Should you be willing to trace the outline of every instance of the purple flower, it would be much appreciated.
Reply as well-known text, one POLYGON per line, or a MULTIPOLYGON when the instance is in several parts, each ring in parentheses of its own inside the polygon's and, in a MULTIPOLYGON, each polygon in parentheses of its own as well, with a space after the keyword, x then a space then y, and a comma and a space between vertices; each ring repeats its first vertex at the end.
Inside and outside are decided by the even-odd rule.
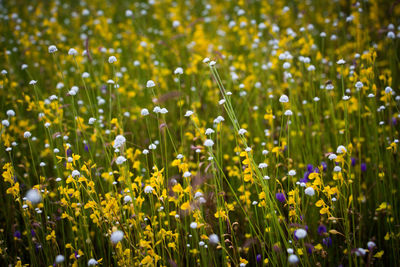
POLYGON ((89 152, 90 146, 86 144, 85 144, 84 148, 86 152, 89 152))
POLYGON ((34 237, 36 236, 36 234, 34 230, 32 228, 31 231, 31 236, 34 237))
POLYGON ((283 193, 276 193, 276 199, 282 203, 284 203, 286 200, 285 194, 283 193))
POLYGON ((305 245, 308 253, 311 254, 312 254, 313 250, 314 250, 314 246, 312 244, 308 243, 305 244, 305 245))
POLYGON ((367 166, 366 163, 361 163, 361 171, 364 172, 367 170, 367 166))
POLYGON ((328 238, 324 238, 322 241, 325 246, 330 247, 332 245, 332 241, 331 237, 326 237, 328 238))
POLYGON ((68 148, 67 151, 67 156, 70 157, 71 156, 73 152, 72 153, 72 149, 68 148))
POLYGON ((327 230, 326 226, 325 226, 321 224, 322 225, 319 225, 317 230, 319 235, 322 235, 327 232, 327 230))
POLYGON ((327 166, 326 162, 322 161, 321 164, 323 167, 323 171, 326 171, 327 166))
POLYGON ((259 254, 257 254, 256 259, 256 260, 259 264, 262 260, 262 256, 259 254))
POLYGON ((356 159, 352 157, 351 160, 351 165, 354 167, 356 163, 356 159))
POLYGON ((312 164, 308 164, 307 166, 307 170, 310 174, 312 172, 314 168, 312 164))
POLYGON ((17 230, 14 232, 14 237, 19 238, 17 239, 21 239, 21 232, 17 230))

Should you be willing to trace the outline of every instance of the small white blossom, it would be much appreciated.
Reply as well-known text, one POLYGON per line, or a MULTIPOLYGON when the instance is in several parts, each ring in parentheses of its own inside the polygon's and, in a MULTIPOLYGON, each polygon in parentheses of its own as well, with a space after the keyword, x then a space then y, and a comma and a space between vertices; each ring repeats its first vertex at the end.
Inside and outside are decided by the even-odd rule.
POLYGON ((217 245, 219 242, 219 237, 215 234, 211 234, 209 237, 209 243, 212 244, 217 245))
POLYGON ((186 117, 190 117, 194 112, 190 110, 186 111, 186 112, 184 116, 186 117))
POLYGON ((179 67, 175 69, 174 74, 179 75, 183 74, 183 69, 180 67, 179 67))
POLYGON ((280 95, 279 102, 284 103, 290 102, 289 101, 289 99, 287 95, 282 95, 281 97, 280 95))
POLYGON ((315 190, 311 187, 307 187, 305 190, 305 194, 309 196, 313 196, 315 194, 315 190))
POLYGON ((123 156, 118 156, 116 160, 116 164, 119 165, 123 164, 127 159, 123 156))
POLYGON ((38 204, 42 201, 42 197, 40 193, 37 189, 30 189, 26 194, 26 199, 32 203, 34 205, 38 204))
POLYGON ((342 145, 338 146, 336 153, 338 154, 342 154, 347 152, 346 148, 342 145))
POLYGON ((28 131, 24 132, 24 136, 23 134, 24 138, 30 138, 31 137, 31 133, 28 131))
POLYGON ((298 228, 295 232, 295 235, 297 239, 304 239, 307 235, 307 234, 306 230, 305 230, 301 228, 299 230, 298 228))
POLYGON ((119 148, 125 144, 126 140, 126 138, 122 135, 117 135, 114 141, 114 143, 113 147, 115 148, 119 148))
POLYGON ((144 193, 148 194, 152 193, 154 189, 152 189, 154 188, 149 185, 147 185, 144 189, 144 193))
POLYGON ((118 242, 122 241, 123 237, 124 237, 124 233, 120 230, 117 230, 115 231, 111 234, 110 239, 113 244, 117 244, 118 242))
POLYGON ((214 142, 210 139, 206 139, 204 143, 204 146, 208 147, 212 147, 214 144, 214 142))
POLYGON ((198 225, 197 224, 196 222, 192 222, 191 224, 190 222, 190 228, 195 229, 196 229, 198 225))
POLYGON ((118 59, 114 56, 110 56, 108 59, 108 62, 111 64, 115 63, 117 60, 118 59))
POLYGON ((148 82, 147 80, 146 86, 147 88, 151 88, 156 86, 155 82, 151 80, 149 80, 148 82))
POLYGON ((50 53, 54 53, 58 50, 56 46, 54 45, 50 45, 48 48, 48 52, 50 53))

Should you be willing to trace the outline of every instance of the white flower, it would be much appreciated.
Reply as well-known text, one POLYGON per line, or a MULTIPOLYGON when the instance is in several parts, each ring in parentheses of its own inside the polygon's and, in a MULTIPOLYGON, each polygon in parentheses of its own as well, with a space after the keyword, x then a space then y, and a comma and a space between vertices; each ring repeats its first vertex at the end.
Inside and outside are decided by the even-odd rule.
POLYGON ((395 36, 394 32, 390 31, 387 33, 387 37, 391 39, 394 39, 395 37, 395 36))
POLYGON ((200 248, 201 247, 205 245, 205 242, 204 241, 200 241, 199 244, 200 248))
POLYGON ((210 59, 207 57, 203 59, 203 63, 207 63, 210 62, 210 59))
POLYGON ((296 171, 294 170, 290 170, 288 173, 288 175, 293 176, 297 175, 296 174, 296 171))
POLYGON ((350 99, 350 98, 351 97, 346 95, 341 98, 345 101, 346 101, 350 99))
POLYGON ((115 81, 111 80, 113 79, 108 79, 110 80, 107 80, 107 84, 115 84, 115 81))
POLYGON ((153 144, 150 144, 148 148, 151 150, 154 150, 158 147, 156 145, 152 143, 153 144))
POLYGON ((77 170, 73 170, 71 174, 72 177, 79 177, 80 176, 80 172, 77 170))
POLYGON ((187 171, 183 174, 183 178, 184 176, 186 178, 191 176, 191 173, 188 171, 187 171))
POLYGON ((313 65, 311 65, 307 67, 307 70, 311 72, 311 71, 315 71, 315 66, 313 65))
POLYGON ((366 250, 362 248, 359 248, 355 250, 355 255, 358 256, 365 256, 366 252, 366 250))
POLYGON ((186 112, 184 116, 186 117, 190 117, 193 113, 194 115, 194 112, 190 110, 186 111, 186 112))
POLYGON ((130 10, 126 10, 125 12, 125 16, 128 17, 132 16, 133 14, 134 13, 130 10))
POLYGON ((179 75, 183 74, 183 69, 180 67, 179 67, 175 69, 174 74, 179 75))
POLYGON ((334 88, 333 84, 330 83, 326 85, 325 88, 327 90, 333 90, 334 88))
POLYGON ((288 248, 287 251, 288 254, 293 254, 294 252, 295 251, 291 248, 288 248))
POLYGON ((2 75, 6 75, 7 74, 7 70, 3 69, 1 72, 2 75))
POLYGON ((219 243, 219 237, 215 234, 211 234, 209 237, 209 242, 210 244, 214 244, 215 245, 219 243))
POLYGON ((147 155, 149 152, 149 150, 145 149, 141 152, 145 155, 147 155))
POLYGON ((284 115, 288 116, 292 116, 293 114, 294 113, 290 110, 286 110, 284 114, 284 115))
POLYGON ((93 258, 91 258, 88 262, 88 266, 94 266, 98 264, 98 262, 93 258))
POLYGON ((359 89, 363 87, 363 83, 361 81, 357 81, 359 82, 356 82, 355 87, 359 89))
POLYGON ((34 85, 38 82, 36 80, 32 80, 29 82, 30 85, 34 85))
POLYGON ((95 123, 96 119, 94 118, 89 118, 88 124, 89 123, 91 125, 95 123))
POLYGON ((21 66, 21 70, 23 70, 29 67, 28 66, 27 64, 22 64, 21 66))
POLYGON ((122 135, 117 135, 114 141, 114 143, 113 147, 115 148, 119 148, 125 144, 126 140, 126 138, 122 135))
POLYGON ((118 156, 116 160, 116 164, 119 165, 123 164, 127 159, 123 156, 118 156))
POLYGON ((126 195, 123 200, 124 200, 125 203, 131 202, 132 200, 132 198, 128 195, 126 195))
POLYGON ((289 265, 290 264, 297 264, 299 260, 297 256, 293 254, 291 254, 288 258, 289 265))
POLYGON ((79 87, 77 86, 72 86, 69 92, 70 95, 76 95, 78 93, 79 89, 79 87))
POLYGON ((63 261, 64 263, 65 257, 62 255, 57 255, 55 259, 55 263, 58 264, 62 263, 63 261))
POLYGON ((337 155, 333 153, 328 156, 329 160, 333 160, 337 158, 337 155))
POLYGON ((246 130, 242 128, 243 129, 239 129, 238 133, 239 135, 243 135, 248 132, 246 131, 248 130, 246 130))
POLYGON ((263 150, 262 153, 264 155, 266 155, 270 152, 267 150, 263 150))
POLYGON ((306 237, 307 235, 307 234, 306 230, 305 230, 301 228, 299 230, 298 228, 295 232, 295 235, 297 239, 302 239, 306 237))
POLYGON ((43 200, 42 199, 40 192, 36 189, 30 189, 26 194, 26 199, 32 203, 34 205, 39 203, 43 200))
POLYGON ((342 154, 347 152, 346 148, 342 145, 338 146, 336 153, 338 154, 342 154))
POLYGON ((338 65, 342 65, 346 63, 344 59, 340 59, 336 62, 338 65))
POLYGON ((197 224, 196 222, 192 222, 190 225, 190 228, 195 229, 196 229, 198 225, 197 224))
POLYGON ((155 82, 152 80, 148 80, 146 84, 147 89, 148 88, 151 88, 156 86, 155 82))
POLYGON ((282 95, 281 97, 280 95, 279 102, 284 103, 290 102, 289 101, 289 99, 287 95, 282 95))
POLYGON ((48 52, 51 53, 55 53, 57 51, 57 47, 54 45, 50 45, 48 48, 48 52))
POLYGON ((7 110, 6 114, 8 114, 6 115, 12 117, 15 116, 15 111, 10 109, 11 110, 7 110))
POLYGON ((207 128, 205 132, 206 135, 210 135, 214 133, 216 132, 212 129, 210 128, 209 128, 207 128))
POLYGON ((367 244, 368 249, 371 250, 375 247, 376 247, 376 245, 373 241, 369 241, 367 244))
POLYGON ((215 120, 214 118, 214 123, 217 124, 222 123, 220 122, 224 121, 224 118, 222 116, 218 116, 215 120))
POLYGON ((30 138, 31 137, 31 133, 28 131, 24 132, 24 136, 23 134, 24 138, 30 138))
POLYGON ((225 99, 220 99, 222 100, 219 100, 218 104, 219 102, 219 105, 223 105, 226 101, 225 99))
POLYGON ((68 51, 68 55, 72 55, 73 56, 77 55, 77 50, 73 49, 75 48, 70 48, 68 51))
POLYGON ((88 72, 84 72, 83 74, 82 72, 82 78, 86 78, 90 77, 90 74, 88 72))
POLYGON ((40 164, 40 167, 45 167, 46 165, 46 163, 44 162, 40 162, 39 166, 40 164))
POLYGON ((393 91, 391 87, 386 87, 385 89, 385 93, 388 94, 392 93, 392 91, 393 91))
POLYGON ((263 169, 263 168, 267 168, 268 166, 268 164, 266 163, 260 163, 258 166, 258 168, 263 169))
POLYGON ((124 236, 124 234, 121 230, 117 230, 115 231, 111 234, 110 239, 113 244, 116 244, 122 240, 124 236))
POLYGON ((309 196, 313 196, 315 194, 315 190, 311 187, 307 187, 304 192, 305 192, 305 194, 309 196))
POLYGON ((153 188, 152 186, 148 185, 144 188, 144 193, 148 194, 152 193, 154 189, 153 188))
POLYGON ((204 143, 204 146, 208 147, 212 147, 214 144, 214 142, 210 139, 206 139, 204 143))
POLYGON ((291 64, 288 62, 286 62, 283 64, 283 68, 286 69, 290 68, 291 64))
POLYGON ((118 59, 114 56, 110 56, 108 59, 108 62, 111 64, 115 63, 117 60, 118 59))
POLYGON ((6 120, 2 120, 2 125, 6 127, 8 127, 10 125, 9 121, 5 119, 6 120))
POLYGON ((169 112, 168 111, 166 108, 162 108, 160 111, 161 114, 165 114, 169 112))
POLYGON ((335 166, 333 171, 336 172, 340 172, 341 171, 341 167, 339 166, 335 166))
POLYGON ((144 108, 141 110, 141 115, 144 116, 150 115, 149 114, 149 113, 148 109, 144 108))
POLYGON ((209 64, 209 66, 213 66, 216 65, 216 61, 210 61, 209 64))

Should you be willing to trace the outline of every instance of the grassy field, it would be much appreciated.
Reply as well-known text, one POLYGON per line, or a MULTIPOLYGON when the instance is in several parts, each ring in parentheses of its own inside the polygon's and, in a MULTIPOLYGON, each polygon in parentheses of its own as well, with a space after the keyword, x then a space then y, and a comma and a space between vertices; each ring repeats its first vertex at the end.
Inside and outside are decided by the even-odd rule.
POLYGON ((400 3, 396 1, 373 0, 347 1, 210 0, 90 1, 15 1, 0 1, 0 87, 1 121, 0 164, 2 176, 0 180, 0 266, 190 266, 396 266, 400 261, 400 163, 399 159, 400 103, 400 3))

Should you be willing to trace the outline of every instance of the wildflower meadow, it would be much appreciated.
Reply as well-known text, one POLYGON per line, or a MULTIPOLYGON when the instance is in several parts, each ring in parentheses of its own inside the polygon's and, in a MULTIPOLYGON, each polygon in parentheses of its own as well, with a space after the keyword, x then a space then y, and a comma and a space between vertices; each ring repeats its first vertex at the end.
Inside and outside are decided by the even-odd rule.
POLYGON ((386 0, 238 0, 150 0, 146 1, 92 0, 2 0, 0 4, 0 169, 0 266, 359 266, 400 266, 400 163, 399 159, 400 119, 400 2, 386 0))

